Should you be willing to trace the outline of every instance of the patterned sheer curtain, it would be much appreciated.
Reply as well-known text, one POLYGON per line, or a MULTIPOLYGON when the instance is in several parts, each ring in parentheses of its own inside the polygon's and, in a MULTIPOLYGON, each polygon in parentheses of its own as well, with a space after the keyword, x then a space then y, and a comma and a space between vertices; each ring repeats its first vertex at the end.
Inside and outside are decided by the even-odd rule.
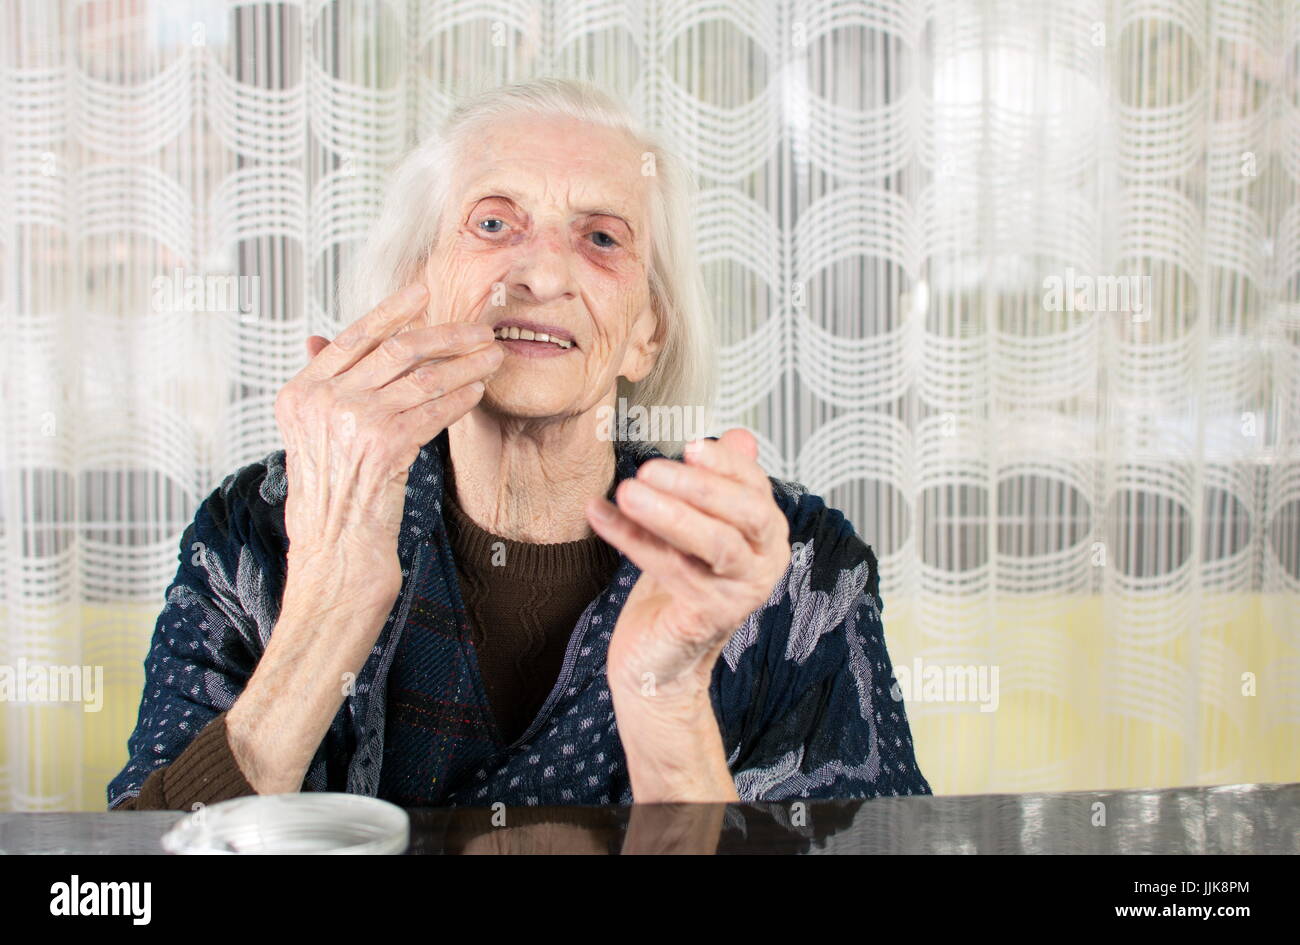
POLYGON ((584 77, 622 95, 688 157, 703 184, 695 223, 725 347, 719 419, 754 430, 770 473, 800 480, 847 514, 880 557, 885 628, 924 771, 940 794, 1300 780, 1300 9, 1294 0, 463 0, 80 0, 0 1, 0 302, 4 391, 0 504, 0 809, 100 809, 138 710, 143 663, 184 529, 199 502, 226 474, 280 446, 271 408, 277 389, 304 364, 303 338, 340 330, 335 285, 369 223, 391 164, 466 92, 543 73, 584 77))

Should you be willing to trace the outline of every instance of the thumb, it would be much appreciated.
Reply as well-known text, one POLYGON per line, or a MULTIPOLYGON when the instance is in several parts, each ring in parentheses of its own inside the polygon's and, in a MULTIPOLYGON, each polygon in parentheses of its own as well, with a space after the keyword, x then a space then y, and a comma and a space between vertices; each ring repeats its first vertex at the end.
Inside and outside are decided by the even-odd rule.
POLYGON ((725 431, 718 441, 730 449, 742 454, 751 461, 757 460, 758 452, 758 447, 756 439, 749 431, 742 428, 735 428, 725 431))

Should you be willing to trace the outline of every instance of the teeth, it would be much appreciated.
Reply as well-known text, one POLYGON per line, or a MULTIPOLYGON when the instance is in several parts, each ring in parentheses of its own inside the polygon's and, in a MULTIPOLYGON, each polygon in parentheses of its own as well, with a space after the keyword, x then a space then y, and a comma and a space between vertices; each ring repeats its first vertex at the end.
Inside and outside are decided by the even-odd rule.
POLYGON ((510 339, 527 340, 552 343, 564 349, 572 348, 572 342, 558 338, 553 338, 542 332, 534 332, 528 329, 523 329, 513 326, 494 329, 494 337, 501 339, 510 339))

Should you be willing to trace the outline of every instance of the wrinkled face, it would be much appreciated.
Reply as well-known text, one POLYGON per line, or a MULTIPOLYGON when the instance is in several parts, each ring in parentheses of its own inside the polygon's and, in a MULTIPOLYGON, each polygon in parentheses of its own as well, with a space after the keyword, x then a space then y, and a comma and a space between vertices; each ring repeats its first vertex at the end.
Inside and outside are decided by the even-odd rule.
POLYGON ((580 415, 609 400, 619 375, 638 382, 651 370, 660 345, 648 285, 650 182, 642 173, 642 155, 631 140, 619 132, 563 118, 510 118, 484 128, 466 147, 455 175, 450 203, 426 269, 431 322, 460 321, 484 323, 495 327, 506 358, 488 383, 480 408, 519 418, 562 418, 580 415))

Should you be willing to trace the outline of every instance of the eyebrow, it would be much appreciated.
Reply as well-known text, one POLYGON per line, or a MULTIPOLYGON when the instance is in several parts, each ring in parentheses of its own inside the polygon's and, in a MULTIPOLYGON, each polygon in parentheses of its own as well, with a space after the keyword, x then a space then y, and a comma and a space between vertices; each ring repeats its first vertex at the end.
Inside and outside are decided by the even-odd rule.
MULTIPOLYGON (((634 239, 636 235, 636 229, 627 214, 618 208, 609 206, 577 208, 576 213, 583 215, 601 215, 614 217, 622 221, 628 228, 634 239)), ((518 203, 523 201, 523 195, 509 188, 490 186, 477 188, 473 191, 475 195, 470 202, 474 206, 480 201, 497 195, 506 197, 518 203)))

